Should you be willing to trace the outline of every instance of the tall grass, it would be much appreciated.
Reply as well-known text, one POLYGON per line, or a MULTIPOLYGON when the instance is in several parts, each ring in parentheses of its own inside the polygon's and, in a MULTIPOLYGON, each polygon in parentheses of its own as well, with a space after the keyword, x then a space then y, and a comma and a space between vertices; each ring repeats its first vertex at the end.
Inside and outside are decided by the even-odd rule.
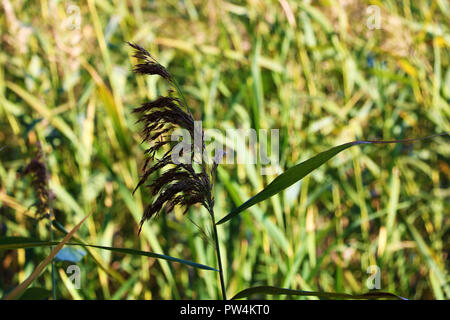
MULTIPOLYGON (((29 147, 39 141, 47 158, 56 221, 69 230, 89 213, 94 212, 76 234, 85 243, 168 255, 215 267, 216 254, 208 212, 195 206, 186 214, 194 223, 182 218, 183 209, 144 225, 140 238, 137 234, 142 213, 152 198, 138 189, 133 197, 132 192, 139 179, 144 150, 131 109, 142 101, 154 99, 168 90, 165 83, 155 78, 136 78, 132 73, 132 56, 124 42, 129 40, 145 46, 177 79, 195 118, 203 120, 204 128, 216 128, 224 133, 227 128, 280 128, 280 165, 283 171, 333 146, 353 140, 398 139, 423 136, 450 131, 450 53, 449 8, 445 1, 392 1, 374 2, 381 10, 381 30, 368 30, 366 10, 372 1, 318 2, 273 1, 239 4, 229 1, 166 1, 162 2, 89 0, 70 3, 49 1, 26 2, 5 0, 1 2, 0 103, 0 235, 50 239, 46 221, 36 221, 33 204, 36 199, 29 179, 17 179, 16 172, 34 156, 29 147), (196 225, 206 230, 206 238, 196 225)), ((409 298, 450 299, 448 260, 450 150, 447 137, 439 137, 411 145, 359 146, 342 153, 304 179, 222 225, 218 236, 228 297, 248 287, 273 286, 295 290, 352 293, 366 292, 367 268, 374 264, 381 269, 381 289, 409 298)), ((146 256, 86 247, 87 254, 76 264, 81 267, 82 281, 79 291, 64 280, 67 262, 57 262, 57 298, 82 299, 220 298, 221 294, 216 273, 146 256)), ((276 177, 259 175, 259 165, 219 165, 215 190, 215 216, 222 218, 267 185, 276 177)), ((47 247, 0 251, 0 292, 2 296, 24 281, 49 253, 47 247)), ((44 271, 33 285, 51 289, 51 271, 44 271)))

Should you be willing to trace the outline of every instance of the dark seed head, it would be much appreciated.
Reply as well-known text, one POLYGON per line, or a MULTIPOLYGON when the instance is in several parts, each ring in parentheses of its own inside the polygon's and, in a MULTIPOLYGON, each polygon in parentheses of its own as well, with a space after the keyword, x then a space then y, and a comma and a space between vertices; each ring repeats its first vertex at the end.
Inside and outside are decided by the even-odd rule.
MULTIPOLYGON (((200 172, 195 171, 193 164, 194 151, 200 148, 203 155, 204 146, 194 146, 194 135, 199 134, 203 137, 203 131, 195 133, 194 119, 190 113, 183 110, 183 105, 178 98, 170 96, 162 96, 153 101, 146 102, 132 111, 138 116, 138 121, 142 126, 142 142, 150 145, 145 151, 146 159, 143 168, 143 172, 135 190, 149 181, 148 187, 154 199, 146 208, 140 223, 140 231, 144 222, 154 216, 158 216, 162 210, 170 212, 177 206, 183 206, 185 214, 193 204, 202 204, 211 214, 214 202, 212 195, 211 171, 206 169, 206 164, 202 164, 200 172), (186 129, 191 138, 190 163, 175 163, 172 159, 173 150, 177 142, 171 140, 171 135, 175 129, 186 129), (156 159, 157 153, 166 150, 160 158, 156 159)), ((172 78, 168 71, 161 65, 144 49, 137 44, 127 43, 136 50, 134 56, 142 62, 136 65, 134 71, 139 74, 158 75, 172 83, 172 78)))
POLYGON ((171 76, 168 71, 151 56, 149 52, 140 46, 134 43, 128 42, 128 44, 136 50, 133 56, 137 58, 143 62, 135 66, 134 71, 139 74, 158 75, 171 82, 171 76))
POLYGON ((33 205, 36 207, 36 216, 39 220, 47 216, 49 212, 49 203, 50 193, 48 187, 48 172, 45 164, 42 159, 43 158, 42 149, 39 143, 37 146, 37 152, 36 157, 30 160, 30 161, 20 174, 24 177, 29 175, 32 176, 32 185, 37 198, 37 202, 33 205))

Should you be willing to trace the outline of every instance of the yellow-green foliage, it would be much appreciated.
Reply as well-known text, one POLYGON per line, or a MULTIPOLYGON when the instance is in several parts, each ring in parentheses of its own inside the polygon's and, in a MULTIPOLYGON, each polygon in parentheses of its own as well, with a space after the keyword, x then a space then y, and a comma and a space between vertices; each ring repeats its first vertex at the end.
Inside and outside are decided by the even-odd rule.
MULTIPOLYGON (((36 142, 40 141, 50 176, 49 185, 56 220, 70 231, 87 213, 94 212, 77 233, 77 238, 94 245, 139 249, 168 255, 217 267, 209 215, 201 206, 191 208, 185 219, 181 208, 146 223, 138 237, 139 222, 145 207, 152 199, 144 187, 131 194, 139 179, 145 151, 132 109, 167 92, 167 84, 156 77, 136 77, 132 72, 135 61, 126 40, 141 44, 167 68, 179 84, 197 120, 202 119, 204 128, 214 128, 225 134, 227 128, 280 129, 280 166, 283 171, 333 146, 357 139, 397 139, 419 137, 450 131, 450 7, 447 1, 316 1, 146 0, 0 1, 0 236, 20 236, 49 240, 48 220, 35 221, 35 196, 30 178, 18 178, 17 172, 33 159, 36 142), (379 6, 380 29, 370 29, 374 12, 366 9, 371 5, 379 6)), ((434 140, 406 145, 360 145, 342 153, 298 183, 218 227, 228 296, 250 286, 267 285, 292 289, 349 293, 367 293, 368 267, 378 265, 381 276, 381 289, 412 299, 450 299, 448 267, 450 206, 449 137, 438 137, 434 140)), ((82 273, 81 290, 74 289, 67 277, 65 264, 56 263, 57 298, 82 299, 220 298, 217 273, 166 261, 91 248, 78 264, 82 273)), ((260 165, 219 165, 215 187, 215 213, 218 220, 266 186, 275 176, 260 176, 260 165)), ((50 252, 45 248, 0 252, 0 297, 22 282, 50 252)), ((50 267, 38 279, 36 285, 51 289, 50 267)), ((64 235, 55 230, 55 237, 61 239, 64 235)))

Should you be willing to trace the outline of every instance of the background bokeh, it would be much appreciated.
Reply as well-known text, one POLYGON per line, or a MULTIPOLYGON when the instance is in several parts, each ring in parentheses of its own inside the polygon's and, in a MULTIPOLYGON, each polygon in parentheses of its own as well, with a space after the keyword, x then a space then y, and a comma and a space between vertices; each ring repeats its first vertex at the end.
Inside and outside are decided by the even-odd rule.
MULTIPOLYGON (((208 215, 201 207, 193 207, 185 217, 180 209, 146 223, 140 236, 136 233, 144 206, 152 200, 143 187, 131 195, 139 177, 144 151, 132 107, 166 93, 167 87, 158 77, 136 77, 132 72, 132 51, 124 41, 135 41, 152 53, 176 77, 197 119, 202 119, 204 128, 215 128, 224 133, 227 128, 280 129, 280 163, 282 171, 332 146, 357 139, 395 139, 421 137, 450 130, 450 6, 448 1, 370 1, 216 0, 154 1, 134 0, 25 1, 0 0, 0 236, 19 236, 50 239, 46 220, 35 220, 35 195, 30 179, 17 174, 35 155, 37 141, 41 143, 49 170, 56 220, 69 230, 89 212, 94 213, 76 235, 90 244, 141 249, 217 266, 208 215)), ((400 145, 357 146, 344 152, 284 192, 253 207, 219 228, 228 292, 230 296, 249 286, 270 285, 295 289, 353 293, 367 292, 368 266, 379 266, 382 289, 413 299, 450 299, 449 268, 450 170, 448 137, 438 137, 431 141, 400 145)), ((66 299, 207 299, 220 297, 216 273, 154 259, 91 249, 92 255, 73 257, 82 273, 81 289, 73 289, 66 273, 68 262, 57 262, 57 296, 66 299)), ((268 184, 275 176, 261 176, 259 165, 220 165, 215 189, 216 215, 220 218, 268 184)), ((48 248, 0 251, 0 296, 14 288, 50 253, 48 248)), ((33 285, 51 288, 51 275, 49 267, 33 285)))

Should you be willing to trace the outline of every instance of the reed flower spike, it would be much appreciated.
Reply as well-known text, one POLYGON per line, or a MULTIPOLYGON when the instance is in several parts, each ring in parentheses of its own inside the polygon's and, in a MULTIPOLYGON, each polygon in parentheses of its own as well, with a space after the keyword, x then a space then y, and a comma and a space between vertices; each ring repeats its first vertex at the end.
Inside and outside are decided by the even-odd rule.
POLYGON ((49 176, 46 165, 43 160, 43 152, 40 143, 38 143, 36 156, 32 159, 30 161, 22 171, 21 174, 23 177, 28 175, 32 176, 32 185, 36 195, 38 199, 34 205, 36 208, 36 216, 39 220, 49 216, 49 210, 51 198, 50 191, 48 187, 48 182, 49 176))
MULTIPOLYGON (((141 219, 139 232, 141 231, 143 223, 152 217, 158 215, 161 211, 170 212, 177 206, 183 206, 185 214, 193 204, 202 204, 212 215, 214 202, 212 191, 213 186, 212 177, 215 165, 210 169, 204 160, 197 166, 194 162, 194 156, 200 152, 203 156, 205 147, 203 143, 195 143, 194 135, 200 134, 203 142, 203 130, 196 127, 194 119, 182 97, 174 97, 174 90, 169 90, 169 96, 161 96, 152 102, 146 102, 132 111, 138 115, 138 123, 142 123, 142 141, 150 146, 145 150, 146 158, 142 169, 143 173, 134 191, 146 183, 154 200, 146 208, 141 219), (181 156, 188 156, 189 161, 174 161, 173 153, 175 152, 174 148, 178 142, 171 139, 172 133, 177 129, 183 129, 189 133, 192 142, 189 147, 190 154, 181 156), (158 153, 163 155, 157 158, 158 153)), ((178 86, 168 71, 153 58, 147 50, 134 43, 128 43, 135 51, 134 56, 141 62, 135 66, 134 71, 139 74, 146 75, 158 75, 164 79, 182 96, 178 86)))

